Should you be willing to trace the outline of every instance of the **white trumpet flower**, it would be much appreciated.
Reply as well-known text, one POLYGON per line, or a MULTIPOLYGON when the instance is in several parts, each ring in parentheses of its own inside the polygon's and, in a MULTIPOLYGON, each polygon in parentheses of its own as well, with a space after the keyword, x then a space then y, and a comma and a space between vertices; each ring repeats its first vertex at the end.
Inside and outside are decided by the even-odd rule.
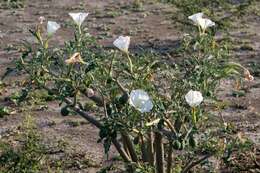
POLYGON ((203 97, 201 92, 197 91, 190 90, 185 96, 185 99, 188 104, 192 107, 197 107, 195 106, 201 105, 199 104, 203 101, 203 97))
POLYGON ((204 33, 206 29, 210 27, 215 26, 215 22, 211 21, 210 19, 204 18, 203 17, 204 14, 202 13, 198 13, 194 14, 188 17, 188 18, 194 22, 194 24, 201 28, 204 33))
POLYGON ((128 53, 128 51, 130 43, 130 37, 128 36, 119 36, 113 43, 115 47, 116 47, 120 50, 126 53, 128 53))
POLYGON ((153 104, 149 96, 145 91, 139 89, 131 91, 130 96, 129 104, 135 108, 142 113, 149 112, 152 110, 153 106, 153 104))
POLYGON ((48 21, 47 26, 47 32, 48 36, 52 36, 60 27, 60 25, 56 22, 52 21, 48 21))
POLYGON ((194 14, 188 17, 188 19, 192 20, 195 24, 198 24, 198 20, 202 18, 204 14, 202 13, 197 13, 195 14, 194 14))
POLYGON ((209 19, 203 18, 199 18, 198 21, 198 23, 202 30, 204 31, 208 28, 214 26, 215 26, 215 22, 214 22, 209 19))
POLYGON ((84 21, 89 14, 90 13, 69 13, 69 14, 72 18, 75 23, 79 26, 81 26, 84 21))

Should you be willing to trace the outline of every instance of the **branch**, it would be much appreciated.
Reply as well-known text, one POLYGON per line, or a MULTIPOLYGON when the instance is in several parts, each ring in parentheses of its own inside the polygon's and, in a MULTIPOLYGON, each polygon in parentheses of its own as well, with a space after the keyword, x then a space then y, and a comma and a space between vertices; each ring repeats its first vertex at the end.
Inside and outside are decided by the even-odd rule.
POLYGON ((162 138, 162 134, 160 132, 156 131, 155 134, 155 138, 154 143, 155 143, 156 159, 156 173, 164 173, 164 151, 162 138))
POLYGON ((165 129, 159 129, 161 133, 167 137, 168 138, 172 140, 178 139, 177 138, 177 137, 175 133, 169 130, 165 129))
POLYGON ((121 132, 122 136, 126 143, 127 147, 132 159, 134 162, 138 162, 138 157, 135 150, 134 145, 129 136, 126 132, 122 132, 122 134, 121 132))
POLYGON ((154 151, 153 138, 153 134, 151 129, 149 129, 148 136, 148 146, 146 147, 148 147, 147 151, 148 149, 148 154, 149 164, 152 166, 154 166, 154 151))
POLYGON ((166 173, 171 173, 172 163, 172 152, 173 154, 172 140, 169 145, 168 155, 167 162, 167 168, 166 173))
POLYGON ((181 173, 188 173, 190 169, 191 169, 195 166, 199 164, 210 157, 214 155, 214 153, 212 153, 205 155, 205 156, 198 160, 193 162, 189 162, 184 168, 181 173))
POLYGON ((148 143, 144 140, 144 138, 143 134, 140 133, 141 144, 141 148, 142 160, 143 162, 147 162, 148 161, 148 157, 147 146, 146 144, 148 143))
POLYGON ((119 153, 121 157, 122 157, 124 161, 130 163, 131 161, 131 160, 124 149, 122 147, 119 142, 115 139, 112 140, 112 141, 115 147, 119 153))
MULTIPOLYGON (((87 112, 82 111, 79 107, 76 106, 71 108, 72 109, 88 121, 100 129, 100 128, 104 125, 102 124, 94 118, 86 113, 87 112)), ((131 160, 128 156, 125 151, 121 146, 119 142, 115 139, 112 140, 112 141, 115 147, 125 162, 131 162, 131 160)), ((72 102, 68 99, 65 99, 65 101, 68 105, 69 104, 72 102)))
MULTIPOLYGON (((82 110, 77 106, 72 107, 70 108, 72 109, 82 117, 98 128, 99 128, 99 129, 103 127, 103 124, 101 123, 93 117, 91 116, 86 112, 82 110)), ((127 155, 123 148, 121 146, 119 142, 115 139, 112 140, 112 141, 115 147, 125 162, 131 162, 131 160, 127 155)), ((42 87, 50 93, 55 94, 57 94, 53 90, 45 86, 42 87)), ((72 104, 72 101, 69 99, 67 98, 63 101, 66 101, 64 102, 70 105, 72 104)))
POLYGON ((97 106, 102 107, 104 102, 101 96, 96 93, 92 96, 89 96, 88 92, 87 94, 87 89, 83 90, 81 90, 81 94, 82 93, 88 98, 95 102, 97 106))

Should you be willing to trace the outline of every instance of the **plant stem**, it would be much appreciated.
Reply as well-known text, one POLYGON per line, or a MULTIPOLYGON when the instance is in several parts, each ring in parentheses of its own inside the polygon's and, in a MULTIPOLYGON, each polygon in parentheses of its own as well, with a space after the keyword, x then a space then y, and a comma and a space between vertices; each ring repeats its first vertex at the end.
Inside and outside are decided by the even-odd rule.
POLYGON ((131 140, 129 135, 124 131, 120 134, 122 134, 122 136, 124 139, 126 143, 128 151, 129 151, 131 157, 134 162, 138 162, 138 157, 135 150, 133 142, 131 140))
POLYGON ((126 153, 130 158, 130 153, 129 152, 127 143, 125 138, 122 134, 122 141, 123 147, 126 152, 126 153))
POLYGON ((173 154, 172 142, 170 142, 169 147, 168 153, 167 164, 167 168, 166 173, 171 173, 172 163, 172 152, 173 154))
POLYGON ((156 158, 156 173, 163 173, 165 172, 164 167, 164 151, 162 138, 162 134, 160 132, 156 131, 155 134, 155 139, 154 144, 155 142, 156 158))
POLYGON ((142 159, 143 162, 147 162, 148 160, 147 146, 146 148, 147 144, 146 146, 147 143, 144 141, 144 137, 143 134, 140 134, 141 141, 141 145, 142 159))
MULTIPOLYGON (((82 117, 95 126, 100 129, 101 128, 103 127, 103 124, 101 123, 93 117, 89 115, 89 114, 82 110, 77 106, 72 107, 70 108, 72 109, 76 112, 82 117)), ((128 163, 132 162, 130 158, 128 156, 124 150, 121 146, 119 142, 115 139, 112 140, 113 143, 120 155, 123 159, 124 161, 128 163)), ((46 86, 44 86, 42 87, 50 93, 55 94, 56 94, 56 92, 46 86)), ((72 101, 66 98, 65 98, 64 102, 71 105, 72 103, 72 101)))
POLYGON ((133 66, 132 61, 130 57, 129 53, 126 53, 129 63, 130 73, 133 74, 133 66))
POLYGON ((131 160, 124 149, 122 147, 119 142, 115 139, 112 140, 112 141, 115 147, 119 153, 121 157, 122 157, 125 162, 129 162, 130 164, 131 160))
POLYGON ((147 147, 148 155, 148 160, 150 165, 153 166, 154 166, 154 153, 153 138, 153 134, 150 128, 150 131, 148 133, 148 149, 147 147))
MULTIPOLYGON (((94 118, 87 114, 87 113, 83 111, 79 108, 75 106, 76 107, 72 107, 72 109, 88 121, 92 124, 99 128, 99 129, 104 125, 102 124, 94 118)), ((127 162, 131 162, 131 160, 128 155, 127 155, 125 150, 124 150, 116 139, 113 139, 112 141, 113 143, 120 155, 126 163, 127 162)), ((69 104, 73 103, 70 101, 71 100, 65 99, 65 102, 69 104)))
POLYGON ((192 109, 192 120, 194 125, 196 125, 197 120, 196 113, 196 108, 194 106, 192 109))
POLYGON ((88 98, 96 103, 96 105, 100 107, 103 106, 104 102, 102 97, 96 93, 95 94, 94 96, 90 97, 88 95, 86 91, 86 89, 82 89, 81 92, 82 93, 88 98))
POLYGON ((111 60, 109 70, 109 74, 112 79, 113 76, 113 67, 114 61, 116 54, 116 53, 115 51, 111 60))
POLYGON ((181 173, 188 173, 190 170, 191 169, 195 166, 199 164, 213 155, 212 153, 210 154, 208 154, 203 157, 202 158, 198 160, 193 162, 189 162, 183 169, 181 173))

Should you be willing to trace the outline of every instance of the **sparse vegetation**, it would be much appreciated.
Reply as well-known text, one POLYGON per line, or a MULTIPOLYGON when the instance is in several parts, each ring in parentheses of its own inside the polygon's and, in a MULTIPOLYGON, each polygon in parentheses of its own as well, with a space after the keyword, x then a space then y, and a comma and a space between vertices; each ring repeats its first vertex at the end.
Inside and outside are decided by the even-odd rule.
POLYGON ((25 1, 27 0, 2 0, 2 2, 0 2, 1 7, 4 8, 2 7, 7 8, 15 8, 13 9, 19 8, 23 8, 25 4, 25 1))
POLYGON ((33 121, 30 116, 27 116, 26 120, 24 122, 21 127, 21 133, 15 137, 16 144, 13 144, 4 142, 0 142, 0 171, 4 173, 14 173, 18 172, 25 173, 30 173, 39 172, 41 167, 41 162, 44 157, 45 150, 44 146, 41 142, 41 138, 39 132, 38 134, 36 129, 35 129, 33 121))

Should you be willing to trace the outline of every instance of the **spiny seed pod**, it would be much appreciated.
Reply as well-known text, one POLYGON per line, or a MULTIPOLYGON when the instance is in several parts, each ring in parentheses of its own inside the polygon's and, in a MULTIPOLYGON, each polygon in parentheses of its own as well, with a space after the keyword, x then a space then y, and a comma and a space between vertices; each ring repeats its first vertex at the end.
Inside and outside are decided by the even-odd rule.
POLYGON ((126 104, 127 103, 129 98, 129 94, 128 93, 125 93, 119 98, 119 102, 122 104, 126 104))
POLYGON ((139 142, 139 136, 136 136, 133 141, 133 142, 136 146, 139 142))
POLYGON ((189 138, 189 142, 190 146, 194 148, 195 146, 196 148, 197 142, 194 138, 193 136, 189 138))
POLYGON ((173 148, 177 150, 181 150, 183 148, 182 143, 177 140, 173 142, 173 148))
POLYGON ((63 106, 65 107, 61 108, 61 115, 64 116, 68 116, 70 112, 68 109, 68 106, 63 106))

